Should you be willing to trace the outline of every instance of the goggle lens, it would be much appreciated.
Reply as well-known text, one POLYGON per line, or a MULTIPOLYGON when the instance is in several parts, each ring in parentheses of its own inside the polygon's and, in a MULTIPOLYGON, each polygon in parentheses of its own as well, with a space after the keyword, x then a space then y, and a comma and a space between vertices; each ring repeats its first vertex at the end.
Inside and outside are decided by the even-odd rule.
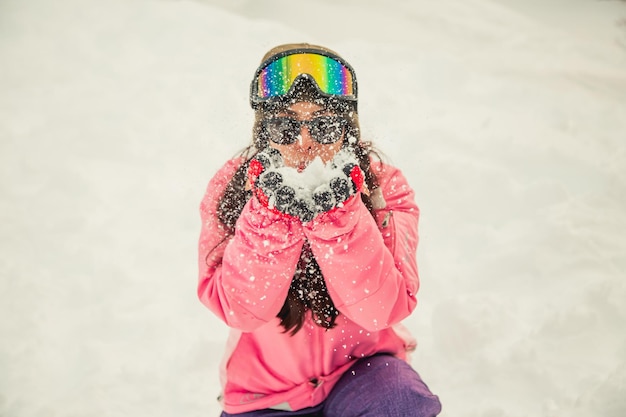
POLYGON ((356 101, 356 79, 353 71, 348 64, 337 58, 312 52, 298 52, 271 60, 258 69, 251 88, 251 103, 259 103, 275 97, 287 95, 297 78, 306 74, 310 79, 314 80, 321 94, 328 96, 337 96, 356 101))

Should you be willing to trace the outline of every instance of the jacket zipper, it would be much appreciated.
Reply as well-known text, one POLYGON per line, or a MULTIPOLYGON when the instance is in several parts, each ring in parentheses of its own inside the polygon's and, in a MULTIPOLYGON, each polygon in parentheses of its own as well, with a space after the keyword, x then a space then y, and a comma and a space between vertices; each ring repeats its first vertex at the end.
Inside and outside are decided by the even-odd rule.
POLYGON ((322 358, 323 350, 323 334, 322 332, 326 329, 323 329, 312 321, 311 323, 312 329, 311 327, 312 337, 311 336, 312 343, 312 347, 311 351, 314 359, 315 368, 314 369, 315 375, 308 381, 314 389, 311 393, 311 396, 314 396, 317 389, 324 382, 321 378, 321 374, 323 369, 323 356, 322 358))

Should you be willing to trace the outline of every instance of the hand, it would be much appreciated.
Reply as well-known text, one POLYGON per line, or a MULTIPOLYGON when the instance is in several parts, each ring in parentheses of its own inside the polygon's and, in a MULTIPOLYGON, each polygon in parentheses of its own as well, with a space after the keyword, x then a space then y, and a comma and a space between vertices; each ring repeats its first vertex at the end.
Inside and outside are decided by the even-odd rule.
POLYGON ((248 181, 255 195, 262 205, 286 215, 298 218, 304 222, 310 221, 315 215, 312 202, 306 198, 307 193, 290 181, 286 180, 285 175, 289 176, 294 170, 284 166, 283 158, 279 151, 273 148, 267 148, 253 156, 248 169, 248 181))
POLYGON ((304 171, 300 172, 292 168, 285 167, 280 152, 272 148, 267 148, 256 155, 250 162, 248 173, 248 179, 252 189, 258 200, 267 207, 287 215, 299 218, 303 222, 309 222, 318 214, 332 210, 337 207, 341 207, 346 200, 360 192, 366 191, 363 173, 355 156, 347 150, 342 150, 336 154, 332 161, 325 165, 319 160, 314 160, 304 171))
POLYGON ((355 156, 345 148, 337 153, 327 168, 332 172, 329 181, 315 188, 312 195, 316 208, 318 212, 326 212, 343 204, 346 200, 360 192, 367 193, 367 189, 364 179, 364 175, 355 156))

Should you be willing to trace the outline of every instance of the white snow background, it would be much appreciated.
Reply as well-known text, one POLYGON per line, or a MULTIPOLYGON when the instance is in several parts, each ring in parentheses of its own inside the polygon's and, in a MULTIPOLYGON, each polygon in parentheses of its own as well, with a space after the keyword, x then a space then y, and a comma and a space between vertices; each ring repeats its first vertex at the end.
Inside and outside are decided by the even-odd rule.
POLYGON ((336 49, 355 67, 359 81, 361 122, 364 132, 410 180, 422 212, 419 260, 422 283, 418 308, 406 323, 421 342, 412 363, 443 403, 442 416, 483 417, 624 417, 626 413, 626 42, 625 2, 592 0, 288 1, 218 0, 2 0, 0 12, 0 417, 218 416, 218 366, 227 330, 196 298, 196 244, 200 226, 198 207, 208 181, 223 162, 250 141, 252 114, 247 101, 249 82, 264 52, 279 43, 309 41, 336 49))

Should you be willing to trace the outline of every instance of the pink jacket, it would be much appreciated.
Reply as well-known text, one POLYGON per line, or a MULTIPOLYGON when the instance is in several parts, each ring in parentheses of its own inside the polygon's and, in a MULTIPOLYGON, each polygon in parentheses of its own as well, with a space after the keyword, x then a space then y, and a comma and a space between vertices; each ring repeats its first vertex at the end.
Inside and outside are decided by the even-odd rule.
POLYGON ((408 360, 408 353, 415 348, 416 342, 399 322, 410 314, 415 307, 419 282, 416 262, 417 232, 419 213, 412 190, 399 170, 378 162, 371 163, 379 179, 381 195, 375 198, 376 221, 359 198, 353 198, 339 210, 322 214, 307 224, 271 212, 253 197, 247 202, 237 222, 235 235, 223 242, 225 233, 215 215, 218 200, 242 159, 233 159, 225 164, 210 181, 201 205, 202 230, 199 242, 199 276, 198 295, 201 301, 231 328, 221 368, 222 406, 229 414, 267 408, 295 410, 316 405, 323 401, 343 373, 358 359, 384 351, 408 360), (340 313, 333 329, 327 330, 314 324, 309 316, 303 328, 293 336, 285 333, 276 317, 284 302, 305 240, 307 240, 322 271, 330 295, 340 313))

